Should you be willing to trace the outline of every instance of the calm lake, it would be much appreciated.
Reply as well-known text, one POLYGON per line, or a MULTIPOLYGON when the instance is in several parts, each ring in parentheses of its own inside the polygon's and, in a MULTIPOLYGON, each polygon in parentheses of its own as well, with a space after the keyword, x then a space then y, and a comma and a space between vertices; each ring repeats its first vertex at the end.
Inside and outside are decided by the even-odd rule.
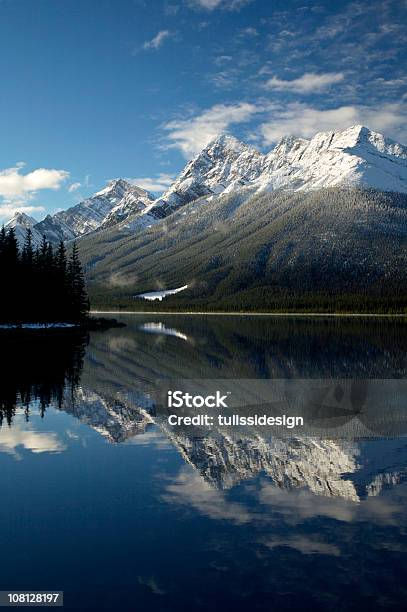
MULTIPOLYGON (((0 461, 2 484, 0 511, 0 590, 62 590, 66 609, 157 611, 258 610, 400 610, 407 599, 407 324, 400 319, 321 318, 159 315, 121 315, 127 326, 84 336, 67 331, 30 333, 18 339, 10 333, 1 336, 3 359, 0 398, 0 461), (232 392, 251 381, 277 381, 284 386, 285 399, 300 411, 306 403, 306 429, 280 432, 270 427, 171 427, 159 397, 166 380, 229 381, 232 392)), ((238 408, 248 414, 255 409, 249 401, 238 408)))

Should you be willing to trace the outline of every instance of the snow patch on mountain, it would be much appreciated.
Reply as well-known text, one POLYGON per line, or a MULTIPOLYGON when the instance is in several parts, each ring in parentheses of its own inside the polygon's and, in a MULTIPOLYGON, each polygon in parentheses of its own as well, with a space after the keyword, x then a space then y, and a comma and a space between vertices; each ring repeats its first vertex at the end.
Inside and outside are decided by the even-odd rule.
POLYGON ((133 297, 144 299, 150 301, 154 301, 156 300, 161 301, 167 296, 176 294, 187 289, 189 285, 186 285, 181 287, 173 289, 164 290, 148 292, 137 295, 133 297))

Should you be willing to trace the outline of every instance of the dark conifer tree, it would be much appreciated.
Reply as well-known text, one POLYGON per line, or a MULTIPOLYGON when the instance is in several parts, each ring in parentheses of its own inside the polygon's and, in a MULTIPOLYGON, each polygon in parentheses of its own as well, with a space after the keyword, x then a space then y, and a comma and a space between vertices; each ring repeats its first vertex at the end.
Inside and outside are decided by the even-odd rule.
POLYGON ((66 249, 63 241, 60 241, 58 248, 55 255, 55 283, 57 295, 57 301, 56 308, 61 314, 62 318, 66 318, 69 311, 69 305, 67 299, 69 289, 67 275, 67 262, 66 249))
POLYGON ((31 267, 33 263, 34 255, 34 251, 32 241, 32 229, 28 228, 25 239, 21 257, 22 263, 26 265, 31 267))
POLYGON ((80 262, 78 248, 76 243, 74 243, 68 265, 68 278, 70 299, 70 303, 72 310, 72 316, 80 319, 86 317, 89 310, 89 302, 86 291, 83 270, 80 262))
POLYGON ((0 231, 0 272, 3 284, 8 289, 4 293, 4 297, 0 302, 0 322, 49 321, 81 321, 88 315, 89 303, 86 291, 83 271, 79 258, 78 249, 75 243, 68 263, 64 243, 60 243, 55 253, 51 245, 44 236, 40 246, 34 251, 32 233, 29 228, 20 254, 14 228, 7 231, 3 227, 0 231))

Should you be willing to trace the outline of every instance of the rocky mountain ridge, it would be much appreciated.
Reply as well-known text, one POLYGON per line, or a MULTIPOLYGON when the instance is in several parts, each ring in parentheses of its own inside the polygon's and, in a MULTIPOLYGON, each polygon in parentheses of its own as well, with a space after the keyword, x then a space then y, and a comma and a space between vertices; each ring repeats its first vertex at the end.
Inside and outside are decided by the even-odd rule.
MULTIPOLYGON (((168 190, 158 198, 123 179, 111 180, 105 188, 68 209, 46 217, 38 223, 32 220, 31 228, 51 241, 70 240, 98 231, 107 230, 118 225, 126 232, 141 231, 168 216, 181 207, 199 198, 223 195, 241 191, 249 195, 277 190, 298 191, 308 191, 341 186, 368 188, 384 191, 407 193, 407 148, 400 144, 360 125, 354 125, 342 131, 330 131, 317 133, 311 140, 289 136, 282 138, 270 152, 265 154, 229 135, 222 135, 211 142, 193 159, 188 163, 168 190)), ((15 217, 12 221, 21 240, 28 226, 26 220, 19 224, 15 217)))

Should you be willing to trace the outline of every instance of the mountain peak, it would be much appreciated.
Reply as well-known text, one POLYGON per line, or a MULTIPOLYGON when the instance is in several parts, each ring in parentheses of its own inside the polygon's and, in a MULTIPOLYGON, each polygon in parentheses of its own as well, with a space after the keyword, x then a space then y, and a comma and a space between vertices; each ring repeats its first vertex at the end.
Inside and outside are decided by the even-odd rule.
POLYGON ((229 151, 239 154, 245 151, 256 150, 252 146, 245 143, 239 140, 235 137, 226 133, 221 134, 211 141, 208 144, 198 155, 198 157, 203 154, 217 154, 222 152, 229 151))
POLYGON ((123 179, 119 178, 117 179, 113 179, 108 182, 105 188, 95 193, 93 197, 123 197, 124 193, 130 189, 132 185, 123 179))
POLYGON ((26 228, 31 228, 38 222, 32 217, 23 212, 16 211, 11 219, 7 222, 6 227, 10 228, 18 225, 22 226, 26 228))

